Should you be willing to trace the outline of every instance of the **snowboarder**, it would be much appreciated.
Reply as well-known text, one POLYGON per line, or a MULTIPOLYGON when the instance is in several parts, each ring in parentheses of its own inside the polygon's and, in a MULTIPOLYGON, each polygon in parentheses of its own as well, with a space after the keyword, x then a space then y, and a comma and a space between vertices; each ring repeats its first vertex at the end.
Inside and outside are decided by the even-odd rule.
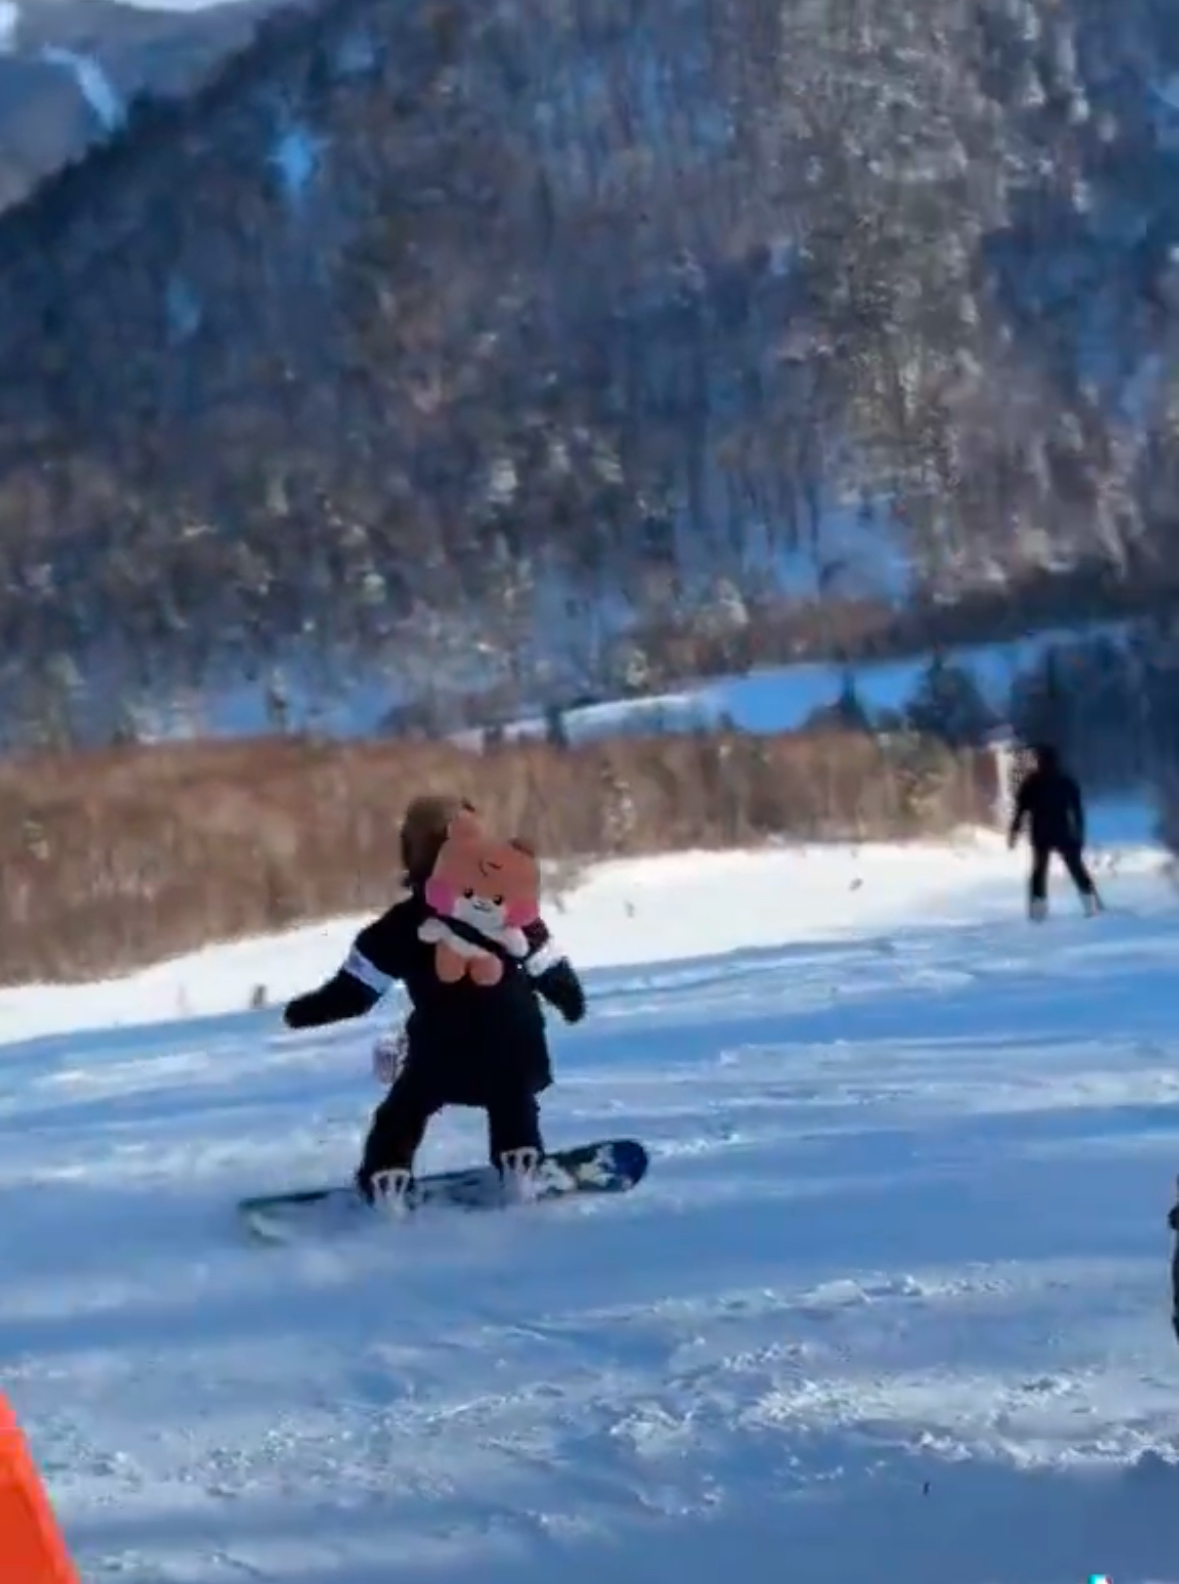
POLYGON ((1087 915, 1098 912, 1101 904, 1091 875, 1084 862, 1085 822, 1083 801, 1077 780, 1062 767, 1057 750, 1046 743, 1034 749, 1035 766, 1019 786, 1009 834, 1009 845, 1013 850, 1025 822, 1030 826, 1032 865, 1029 878, 1029 916, 1036 921, 1045 918, 1047 910, 1047 874, 1053 853, 1059 855, 1082 899, 1087 915))
POLYGON ((538 873, 534 855, 522 842, 498 842, 485 835, 471 805, 447 797, 425 796, 411 803, 400 830, 401 858, 409 894, 361 930, 340 970, 322 986, 292 1000, 283 1011, 285 1025, 298 1030, 366 1015, 398 980, 405 986, 411 1009, 405 1028, 405 1051, 388 1092, 374 1113, 355 1181, 365 1199, 399 1209, 411 1185, 414 1159, 431 1116, 447 1105, 478 1107, 487 1113, 490 1158, 512 1196, 526 1198, 544 1159, 537 1096, 553 1083, 540 993, 570 1024, 581 1021, 587 1006, 578 974, 557 948, 537 910, 538 873))

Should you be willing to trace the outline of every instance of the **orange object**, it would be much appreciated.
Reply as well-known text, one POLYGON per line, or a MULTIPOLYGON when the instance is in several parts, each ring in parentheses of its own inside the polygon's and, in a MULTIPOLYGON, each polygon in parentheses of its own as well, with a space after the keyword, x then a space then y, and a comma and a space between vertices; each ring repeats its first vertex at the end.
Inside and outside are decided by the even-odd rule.
POLYGON ((7 1401, 0 1394, 0 1581, 4 1584, 81 1584, 68 1552, 51 1505, 26 1440, 7 1401))

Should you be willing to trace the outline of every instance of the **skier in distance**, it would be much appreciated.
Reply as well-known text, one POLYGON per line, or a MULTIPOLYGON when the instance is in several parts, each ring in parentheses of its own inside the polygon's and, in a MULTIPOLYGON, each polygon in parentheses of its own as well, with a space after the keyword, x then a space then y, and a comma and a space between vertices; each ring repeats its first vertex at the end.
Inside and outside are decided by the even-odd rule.
POLYGON ((1049 744, 1039 744, 1034 750, 1035 765, 1019 786, 1009 833, 1009 846, 1014 849, 1024 825, 1028 825, 1033 858, 1028 883, 1028 911, 1032 920, 1042 920, 1047 914, 1047 875, 1053 853, 1060 857, 1083 902, 1087 915, 1099 912, 1101 905, 1094 882, 1084 861, 1085 829, 1084 803, 1077 780, 1062 765, 1057 750, 1049 744))
MULTIPOLYGON (((401 861, 409 894, 360 930, 344 963, 329 981, 286 1004, 282 1020, 292 1030, 319 1027, 368 1014, 397 981, 404 985, 411 1008, 404 1032, 404 1058, 387 1094, 374 1112, 354 1182, 365 1199, 398 1210, 412 1184, 414 1159, 431 1117, 447 1105, 481 1108, 487 1115, 490 1157, 511 1197, 526 1198, 545 1158, 537 1097, 553 1083, 541 997, 573 1024, 584 1017, 587 1003, 579 977, 555 944, 542 918, 534 915, 522 930, 507 931, 519 945, 514 956, 464 920, 461 903, 443 920, 427 898, 427 888, 449 846, 454 851, 458 825, 482 842, 472 805, 451 797, 423 796, 411 802, 400 828, 401 861)), ((506 870, 535 864, 527 847, 517 842, 499 844, 506 870)), ((502 888, 513 883, 510 874, 494 882, 502 888)), ((499 906, 505 898, 489 895, 485 903, 499 906)))

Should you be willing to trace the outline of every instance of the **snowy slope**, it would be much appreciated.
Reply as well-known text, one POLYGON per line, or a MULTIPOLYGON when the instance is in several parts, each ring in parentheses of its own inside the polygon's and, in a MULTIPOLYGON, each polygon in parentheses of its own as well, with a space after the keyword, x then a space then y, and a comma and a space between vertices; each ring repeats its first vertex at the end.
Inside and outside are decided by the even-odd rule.
MULTIPOLYGON (((571 741, 582 742, 651 731, 690 731, 731 722, 740 730, 769 733, 799 728, 817 711, 835 705, 849 675, 862 704, 871 712, 903 709, 912 699, 930 662, 928 655, 908 659, 857 662, 845 667, 825 661, 763 666, 744 675, 703 677, 668 692, 574 707, 563 713, 563 725, 571 741)), ((295 666, 283 671, 290 728, 345 738, 378 734, 397 696, 389 674, 355 671, 334 697, 324 700, 317 685, 301 679, 295 666)), ((970 670, 983 696, 1001 714, 1006 710, 1013 681, 1035 669, 1049 649, 1085 638, 1123 638, 1129 627, 1125 622, 1084 623, 1080 628, 1050 628, 1013 641, 945 647, 944 658, 970 670)), ((269 678, 216 690, 143 724, 144 737, 235 736, 266 732, 272 728, 267 705, 269 678)), ((548 724, 539 708, 500 726, 509 741, 544 737, 548 724)), ((486 735, 481 726, 452 734, 456 742, 477 747, 486 735)))
MULTIPOLYGON (((570 741, 583 742, 629 733, 700 730, 732 723, 738 730, 765 733, 799 729, 818 711, 835 706, 849 677, 854 683, 859 702, 871 713, 903 710, 911 703, 930 664, 930 656, 900 660, 864 661, 842 666, 827 661, 761 667, 745 675, 709 677, 673 692, 569 709, 561 719, 570 741)), ((1045 629, 1031 636, 1007 642, 945 647, 942 658, 970 671, 983 697, 1002 716, 1007 709, 1013 684, 1019 676, 1033 672, 1051 648, 1076 641, 1081 636, 1118 638, 1126 633, 1127 623, 1090 623, 1079 629, 1045 629)), ((502 728, 508 740, 543 738, 548 724, 540 713, 522 717, 502 728)), ((475 730, 455 735, 461 743, 479 744, 485 733, 475 730)))
MULTIPOLYGON (((546 1104, 552 1140, 633 1131, 653 1148, 652 1176, 633 1196, 475 1219, 449 1217, 292 1252, 241 1248, 227 1211, 235 1193, 347 1171, 374 1091, 366 1073, 371 1024, 325 1036, 283 1036, 263 1013, 14 1041, 0 1052, 0 1379, 29 1430, 87 1584, 417 1584, 675 1584, 914 1581, 918 1584, 1064 1584, 1103 1571, 1119 1584, 1179 1579, 1179 1352, 1166 1324, 1166 1208, 1179 1157, 1179 1037, 1175 1012, 1179 903, 1145 854, 1105 877, 1110 915, 1084 923, 1064 890, 1043 930, 1021 922, 1018 860, 980 844, 974 849, 667 861, 601 873, 567 906, 563 933, 592 968, 593 1016, 580 1030, 555 1029, 560 1081, 546 1104)), ((332 967, 342 924, 311 944, 256 947, 248 971, 282 985, 332 967)), ((423 1152, 431 1166, 477 1157, 483 1142, 474 1116, 440 1119, 423 1152)), ((192 997, 226 995, 239 948, 186 963, 192 997)), ((72 1006, 76 1022, 143 1012, 141 979, 72 1006)))
MULTIPOLYGON (((852 932, 871 923, 884 928, 932 908, 942 915, 1007 917, 1024 858, 1010 855, 997 834, 966 830, 953 842, 888 845, 788 844, 747 853, 690 852, 599 865, 550 901, 552 924, 580 965, 638 964, 852 932)), ((262 986, 270 1004, 294 994, 341 960, 364 917, 352 917, 296 928, 281 936, 207 948, 118 979, 79 987, 41 986, 0 989, 0 1043, 43 1035, 234 1013, 249 1005, 253 991, 262 986)), ((1157 869, 1159 856, 1148 844, 1151 813, 1135 800, 1092 807, 1089 820, 1097 870, 1157 869)))

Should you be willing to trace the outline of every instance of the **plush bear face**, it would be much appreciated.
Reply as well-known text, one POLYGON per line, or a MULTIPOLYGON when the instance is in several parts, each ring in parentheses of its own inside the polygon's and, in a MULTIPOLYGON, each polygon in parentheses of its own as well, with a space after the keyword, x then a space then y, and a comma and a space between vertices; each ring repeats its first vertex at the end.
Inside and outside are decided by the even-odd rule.
POLYGON ((460 920, 492 937, 507 929, 522 929, 539 916, 539 869, 535 858, 520 845, 487 837, 476 817, 464 811, 452 821, 425 892, 426 899, 439 915, 460 920))

